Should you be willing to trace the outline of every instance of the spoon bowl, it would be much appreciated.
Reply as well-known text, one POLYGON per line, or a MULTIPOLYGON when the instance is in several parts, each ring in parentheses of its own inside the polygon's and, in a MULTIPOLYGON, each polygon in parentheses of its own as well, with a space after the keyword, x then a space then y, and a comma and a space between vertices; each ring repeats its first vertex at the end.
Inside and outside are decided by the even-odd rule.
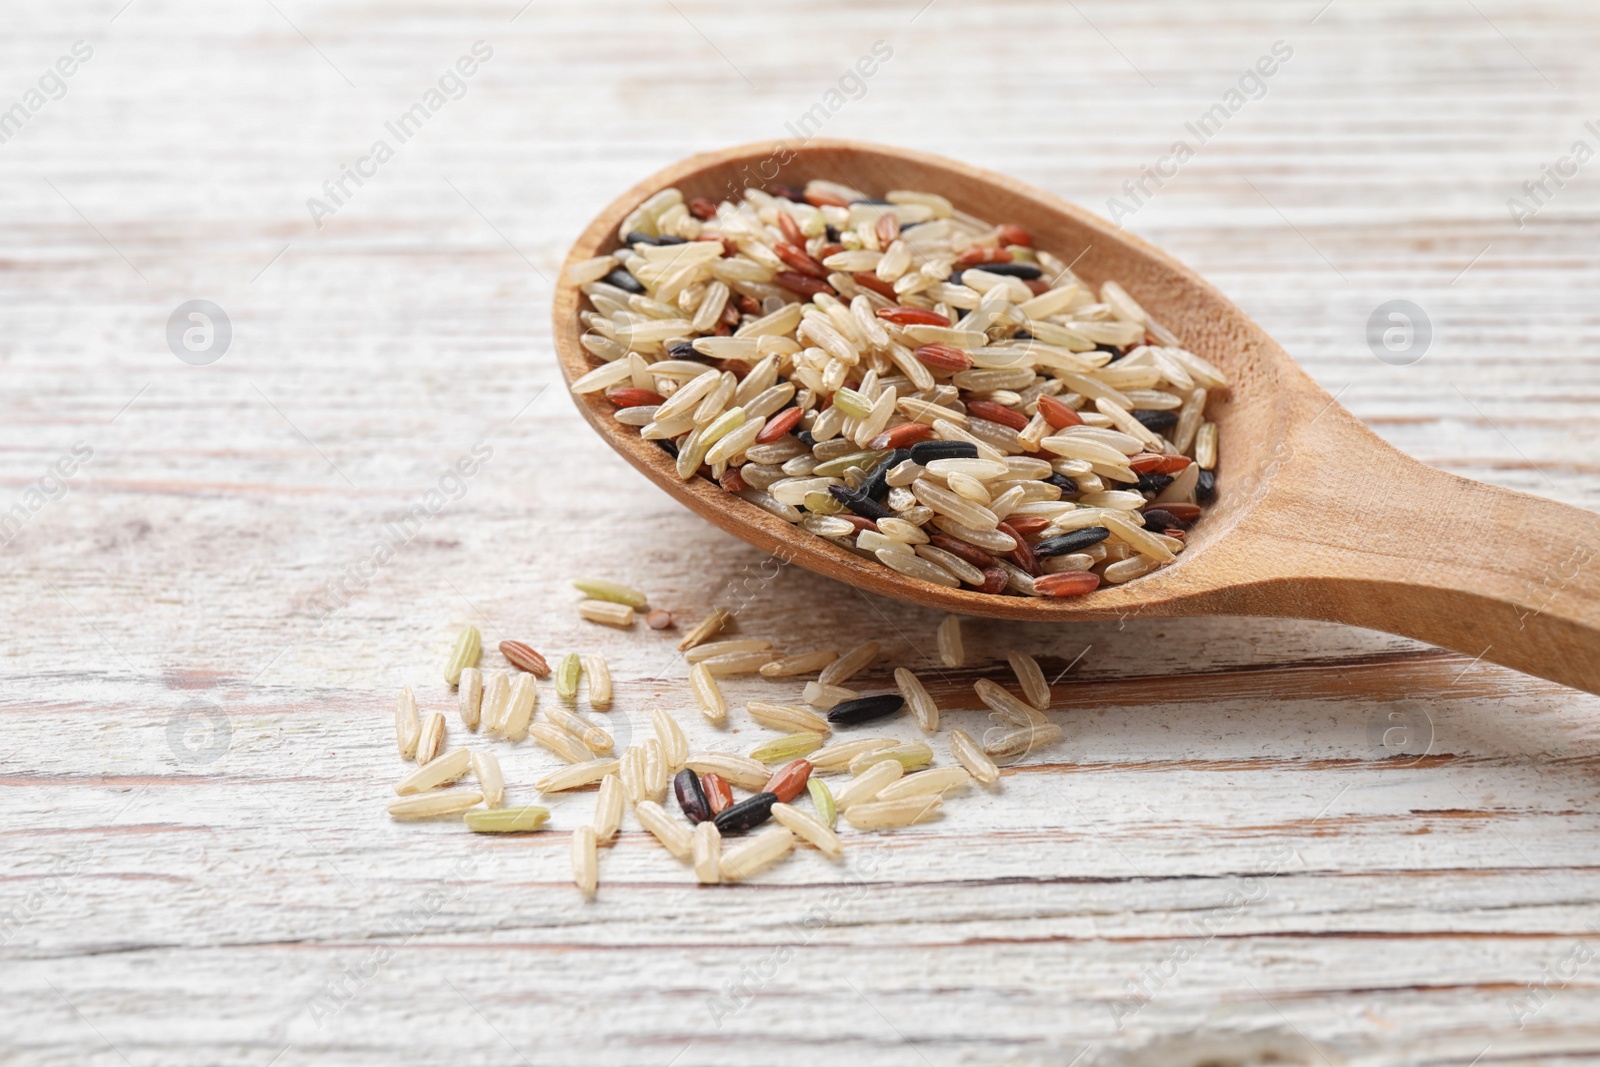
MULTIPOLYGON (((827 178, 877 195, 892 187, 935 191, 979 218, 1019 224, 1093 286, 1113 278, 1191 351, 1222 368, 1231 385, 1213 392, 1206 408, 1221 441, 1216 498, 1197 522, 1176 562, 1130 582, 1062 599, 986 594, 916 581, 789 524, 703 478, 680 480, 668 453, 612 418, 612 406, 600 392, 574 397, 586 420, 624 458, 702 517, 783 561, 885 596, 962 615, 1045 622, 1149 616, 1254 615, 1330 620, 1402 634, 1593 692, 1600 688, 1600 519, 1584 510, 1446 474, 1414 461, 1379 439, 1302 371, 1277 343, 1215 287, 1161 250, 1070 204, 1012 179, 929 154, 871 143, 817 139, 802 145, 768 141, 691 157, 653 175, 622 194, 585 229, 568 256, 568 265, 616 250, 621 220, 649 195, 669 187, 715 200, 737 196, 745 186, 827 178)), ((562 274, 552 309, 556 352, 568 384, 592 369, 578 317, 582 295, 562 274)))

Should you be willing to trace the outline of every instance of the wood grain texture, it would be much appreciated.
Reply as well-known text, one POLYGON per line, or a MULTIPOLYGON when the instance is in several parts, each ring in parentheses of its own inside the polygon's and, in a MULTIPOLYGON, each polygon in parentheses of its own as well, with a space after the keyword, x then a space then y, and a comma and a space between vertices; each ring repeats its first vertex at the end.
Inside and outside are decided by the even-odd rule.
MULTIPOLYGON (((1291 1063, 1555 1065, 1600 1060, 1596 893, 1600 893, 1600 700, 1458 655, 1335 624, 1232 618, 969 624, 970 666, 946 671, 929 659, 938 615, 773 565, 667 499, 594 437, 559 390, 548 328, 554 274, 573 237, 624 187, 690 152, 778 136, 880 38, 895 54, 824 126, 825 135, 890 140, 1009 174, 1099 212, 1279 39, 1295 56, 1126 223, 1216 284, 1353 413, 1401 450, 1444 470, 1596 510, 1600 326, 1593 299, 1599 188, 1586 168, 1519 230, 1504 202, 1588 132, 1600 19, 1581 2, 1219 3, 1007 3, 627 4, 213 4, 18 4, 0 41, 5 107, 82 38, 95 54, 0 150, 0 512, 12 508, 78 440, 95 454, 0 550, 0 841, 0 1063, 37 1064, 586 1063, 1193 1064, 1217 1046, 1280 1045, 1291 1063), (737 606, 739 629, 796 649, 883 639, 874 687, 899 663, 921 670, 953 725, 983 729, 969 683, 1003 675, 1007 648, 1039 654, 1054 687, 1065 743, 928 825, 852 845, 840 867, 804 853, 744 886, 704 890, 631 822, 602 860, 599 899, 585 904, 567 882, 567 831, 587 817, 592 795, 558 803, 549 833, 486 843, 444 825, 392 825, 380 808, 399 773, 387 716, 403 683, 431 710, 450 705, 439 671, 457 627, 606 654, 616 680, 615 730, 644 737, 652 705, 675 712, 698 744, 742 751, 767 733, 741 720, 723 734, 698 724, 671 634, 619 633, 578 621, 567 580, 585 572, 633 582, 686 619, 737 606), (305 206, 481 38, 495 54, 320 230, 305 206), (1433 320, 1433 346, 1411 367, 1378 362, 1364 340, 1371 311, 1395 297, 1416 301, 1433 320), (235 339, 212 366, 179 363, 164 336, 173 308, 204 297, 227 309, 235 339), (435 515, 426 495, 481 440, 494 454, 435 515), (416 504, 428 514, 384 566, 364 564, 416 504)), ((497 746, 514 800, 551 762, 528 744, 497 746)), ((799 688, 730 679, 730 704, 799 688)))

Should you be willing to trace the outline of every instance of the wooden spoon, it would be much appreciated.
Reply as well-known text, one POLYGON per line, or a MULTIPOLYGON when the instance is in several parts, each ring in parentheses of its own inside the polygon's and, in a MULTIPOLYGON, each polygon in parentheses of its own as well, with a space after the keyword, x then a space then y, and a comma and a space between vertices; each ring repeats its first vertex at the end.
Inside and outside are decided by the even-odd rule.
MULTIPOLYGON (((616 249, 620 221, 648 196, 668 186, 716 201, 777 180, 833 179, 876 195, 894 187, 938 192, 980 219, 1020 224, 1091 284, 1115 279, 1186 347, 1224 369, 1232 387, 1209 398, 1208 416, 1219 424, 1222 451, 1216 500, 1197 523, 1178 562, 1141 578, 1076 598, 1047 599, 952 590, 908 578, 791 525, 699 478, 681 481, 668 454, 612 418, 612 406, 600 392, 575 398, 596 432, 638 469, 705 519, 782 560, 871 592, 962 615, 1044 622, 1138 616, 1257 615, 1326 620, 1393 632, 1592 692, 1600 688, 1600 515, 1433 470, 1385 444, 1308 377, 1266 333, 1204 279, 1163 252, 1058 198, 1000 175, 923 153, 868 143, 816 139, 804 145, 761 143, 690 157, 653 175, 621 195, 587 227, 569 254, 568 265, 616 249)), ((593 367, 580 342, 580 291, 562 278, 553 304, 554 333, 559 363, 569 383, 593 367)))

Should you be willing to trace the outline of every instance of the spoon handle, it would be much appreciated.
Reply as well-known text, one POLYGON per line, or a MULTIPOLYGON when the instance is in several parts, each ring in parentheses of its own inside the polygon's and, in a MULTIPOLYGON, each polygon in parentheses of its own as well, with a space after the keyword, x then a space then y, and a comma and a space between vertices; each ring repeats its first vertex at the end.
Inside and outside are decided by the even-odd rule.
POLYGON ((1320 434, 1299 436, 1297 450, 1266 494, 1273 504, 1241 523, 1279 581, 1248 582, 1236 591, 1251 602, 1248 612, 1330 620, 1400 634, 1593 693, 1600 693, 1600 515, 1551 500, 1484 484, 1427 467, 1390 447, 1342 410, 1320 434))

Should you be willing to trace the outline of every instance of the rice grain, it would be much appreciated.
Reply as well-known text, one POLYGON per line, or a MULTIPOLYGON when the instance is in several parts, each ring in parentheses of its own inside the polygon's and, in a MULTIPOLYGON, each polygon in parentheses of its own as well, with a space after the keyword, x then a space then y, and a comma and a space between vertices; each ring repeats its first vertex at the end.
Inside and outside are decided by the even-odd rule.
POLYGON ((731 618, 731 613, 720 607, 715 609, 684 636, 678 645, 679 651, 687 651, 701 644, 722 630, 731 618))
POLYGON ((751 719, 764 726, 793 733, 798 732, 809 732, 825 735, 831 732, 831 727, 825 719, 806 708, 759 701, 749 701, 745 707, 751 719))
POLYGON ((693 844, 692 832, 684 825, 671 817, 660 804, 652 800, 645 800, 635 805, 634 814, 642 826, 648 831, 676 858, 686 861, 692 860, 693 844))
POLYGON ((897 687, 920 727, 924 732, 935 732, 940 726, 940 710, 916 675, 907 668, 896 668, 894 676, 897 687))
POLYGON ((408 796, 388 803, 388 812, 392 818, 401 821, 417 820, 459 814, 481 803, 483 798, 481 792, 470 790, 437 790, 417 795, 408 796))
POLYGON ((587 680, 590 706, 598 710, 608 709, 611 705, 613 697, 612 679, 607 662, 600 653, 590 653, 582 658, 582 671, 587 680))
POLYGON ((581 617, 588 621, 619 628, 628 628, 633 625, 635 610, 630 606, 609 601, 589 599, 578 603, 578 612, 581 617))
POLYGON ((704 716, 714 725, 722 725, 727 719, 727 705, 713 674, 702 664, 694 664, 689 671, 689 683, 694 696, 704 716))
POLYGON ((853 677, 873 662, 882 650, 880 644, 875 641, 868 641, 858 646, 823 668, 817 679, 819 686, 837 686, 853 677))
POLYGON ((838 857, 842 852, 842 843, 836 833, 813 816, 788 804, 780 802, 773 805, 771 811, 772 818, 780 824, 830 857, 838 857))
POLYGON ((597 857, 597 836, 594 827, 586 825, 579 827, 573 832, 570 845, 570 852, 575 885, 587 896, 591 897, 596 893, 598 882, 597 857))
POLYGON ((444 673, 446 682, 453 686, 457 685, 463 669, 477 666, 481 655, 481 636, 476 627, 468 626, 463 629, 458 636, 446 665, 444 673))
POLYGON ((504 799, 504 779, 502 770, 496 755, 486 750, 474 750, 469 754, 472 772, 484 796, 484 806, 489 809, 500 808, 504 799))
POLYGON ((936 796, 913 796, 891 801, 858 804, 845 810, 843 815, 853 827, 863 830, 882 830, 902 827, 929 820, 939 815, 942 807, 942 799, 936 796))
POLYGON ((964 666, 965 657, 960 618, 952 614, 944 617, 937 630, 937 643, 941 661, 947 668, 958 668, 964 666))
POLYGON ((1030 655, 1017 651, 1012 651, 1008 653, 1008 661, 1028 701, 1038 710, 1042 712, 1048 710, 1051 700, 1050 688, 1037 661, 1030 655))
POLYGON ((619 759, 593 759, 565 766, 537 780, 534 787, 541 792, 559 792, 583 788, 602 780, 605 776, 618 772, 619 759))
POLYGON ((791 830, 781 825, 768 828, 736 847, 721 854, 719 868, 721 881, 736 882, 748 878, 787 855, 793 847, 794 836, 791 830))
POLYGON ((759 671, 762 677, 770 679, 791 677, 822 669, 837 659, 839 654, 834 650, 824 649, 782 657, 762 665, 759 671))
POLYGON ((650 712, 654 732, 661 744, 663 757, 669 772, 675 773, 683 768, 689 751, 686 737, 674 718, 665 710, 657 708, 650 712))
POLYGON ((730 753, 696 752, 691 754, 685 765, 700 774, 715 773, 737 786, 752 791, 761 789, 769 778, 771 773, 765 765, 751 758, 730 753))
POLYGON ((417 744, 416 759, 419 764, 427 764, 436 758, 443 744, 445 723, 442 713, 434 712, 428 715, 421 725, 417 744))
POLYGON ((833 795, 837 809, 846 813, 852 805, 872 800, 885 787, 903 776, 905 768, 896 760, 887 760, 873 765, 862 774, 848 782, 833 795))
POLYGON ((402 759, 415 759, 421 730, 415 697, 410 687, 404 687, 397 701, 394 716, 398 752, 402 759))
POLYGON ((500 732, 506 739, 514 742, 522 740, 528 734, 529 724, 537 706, 538 693, 536 679, 532 674, 520 673, 511 682, 509 695, 500 725, 500 732))
POLYGON ((458 708, 463 725, 472 731, 476 731, 480 722, 483 692, 482 670, 473 666, 463 669, 458 679, 458 708))
POLYGON ((491 810, 471 810, 464 813, 463 820, 468 830, 478 833, 513 833, 534 831, 543 827, 550 817, 550 810, 544 806, 529 805, 516 808, 503 808, 491 810))
POLYGON ((697 825, 692 834, 692 861, 697 881, 702 884, 717 884, 720 880, 721 836, 714 822, 707 820, 697 825))
POLYGON ((465 775, 470 768, 471 754, 467 749, 457 749, 443 755, 409 773, 394 786, 395 792, 402 796, 425 792, 456 781, 465 775))
POLYGON ((962 730, 953 728, 949 736, 949 745, 952 756, 977 780, 985 785, 994 785, 999 779, 999 769, 972 737, 962 730))

